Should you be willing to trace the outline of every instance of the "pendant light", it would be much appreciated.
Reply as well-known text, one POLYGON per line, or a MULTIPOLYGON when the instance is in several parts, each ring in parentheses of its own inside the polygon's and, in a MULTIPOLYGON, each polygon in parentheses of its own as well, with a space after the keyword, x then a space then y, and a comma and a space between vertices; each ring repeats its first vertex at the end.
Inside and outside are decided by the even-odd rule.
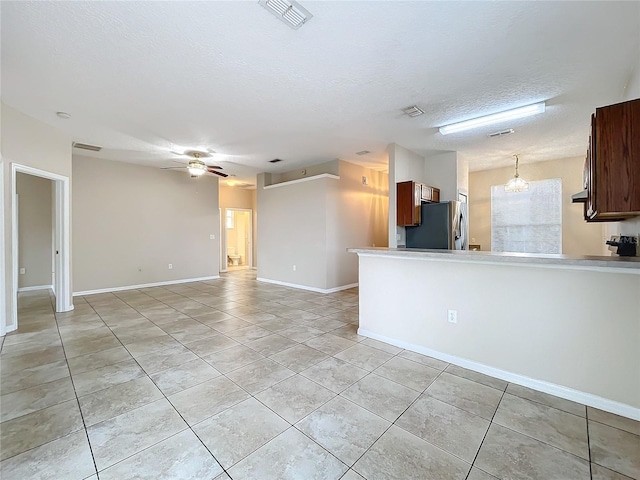
POLYGON ((519 160, 519 156, 516 154, 512 156, 516 157, 515 158, 515 173, 513 178, 508 181, 504 188, 506 192, 521 192, 529 190, 529 184, 519 176, 518 170, 519 160))

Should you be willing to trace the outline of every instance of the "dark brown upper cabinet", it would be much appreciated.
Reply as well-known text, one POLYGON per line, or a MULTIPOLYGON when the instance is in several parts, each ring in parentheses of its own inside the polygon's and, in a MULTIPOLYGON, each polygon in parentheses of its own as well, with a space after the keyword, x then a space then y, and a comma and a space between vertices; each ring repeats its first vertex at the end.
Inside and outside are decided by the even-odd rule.
POLYGON ((584 207, 585 219, 589 221, 615 221, 640 215, 640 99, 629 101, 596 109, 596 113, 591 117, 591 129, 584 176, 587 195, 584 207))
POLYGON ((421 203, 438 203, 440 199, 440 189, 425 185, 419 182, 411 181, 406 181, 397 183, 396 201, 397 223, 398 226, 411 226, 420 225, 421 221, 421 203))

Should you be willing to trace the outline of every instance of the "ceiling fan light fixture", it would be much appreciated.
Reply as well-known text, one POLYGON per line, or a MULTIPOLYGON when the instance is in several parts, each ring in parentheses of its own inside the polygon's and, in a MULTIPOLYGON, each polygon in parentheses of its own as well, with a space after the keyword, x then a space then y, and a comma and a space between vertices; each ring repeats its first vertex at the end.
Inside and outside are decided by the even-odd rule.
POLYGON ((510 120, 522 118, 545 112, 546 108, 545 102, 538 103, 496 113, 440 127, 439 130, 442 135, 446 135, 495 124, 510 120))
POLYGON ((200 176, 204 174, 207 170, 206 166, 203 161, 197 160, 191 160, 188 164, 188 169, 189 173, 193 176, 200 176))
POLYGON ((520 177, 518 171, 519 157, 516 153, 514 156, 516 160, 514 177, 508 181, 504 188, 506 192, 521 192, 529 190, 529 183, 520 177))

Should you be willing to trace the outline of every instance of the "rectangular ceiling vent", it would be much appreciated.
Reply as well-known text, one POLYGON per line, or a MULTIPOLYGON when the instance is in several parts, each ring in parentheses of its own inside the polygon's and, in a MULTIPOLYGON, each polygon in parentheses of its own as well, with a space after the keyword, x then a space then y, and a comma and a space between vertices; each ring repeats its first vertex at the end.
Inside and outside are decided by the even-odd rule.
POLYGON ((91 151, 98 152, 102 150, 102 147, 93 145, 76 142, 73 142, 72 147, 73 145, 73 148, 81 149, 91 151))
POLYGON ((507 129, 505 130, 496 132, 486 135, 490 138, 500 137, 501 136, 513 134, 515 132, 514 129, 507 129))
POLYGON ((269 163, 277 163, 282 161, 281 159, 275 158, 277 159, 270 160, 269 163))
POLYGON ((403 112, 407 115, 411 117, 416 117, 424 114, 425 112, 417 106, 413 105, 404 109, 403 112))
POLYGON ((259 4, 276 17, 292 28, 296 30, 311 19, 313 15, 295 1, 287 0, 259 0, 259 4))
POLYGON ((370 151, 364 150, 362 151, 356 152, 356 155, 363 156, 361 155, 365 155, 371 153, 370 151))

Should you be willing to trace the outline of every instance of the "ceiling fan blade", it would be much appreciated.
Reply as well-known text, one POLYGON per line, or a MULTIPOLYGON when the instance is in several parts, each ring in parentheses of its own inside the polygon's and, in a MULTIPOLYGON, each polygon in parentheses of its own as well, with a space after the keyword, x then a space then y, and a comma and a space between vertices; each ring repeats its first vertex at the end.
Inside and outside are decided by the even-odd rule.
POLYGON ((183 167, 162 167, 159 169, 182 169, 187 167, 185 166, 181 166, 183 167))
POLYGON ((229 175, 225 173, 217 171, 217 170, 210 169, 206 170, 210 173, 217 175, 224 178, 228 177, 229 175))
POLYGON ((221 166, 216 165, 210 166, 212 165, 207 165, 208 170, 209 169, 212 169, 223 170, 223 167, 221 166))

